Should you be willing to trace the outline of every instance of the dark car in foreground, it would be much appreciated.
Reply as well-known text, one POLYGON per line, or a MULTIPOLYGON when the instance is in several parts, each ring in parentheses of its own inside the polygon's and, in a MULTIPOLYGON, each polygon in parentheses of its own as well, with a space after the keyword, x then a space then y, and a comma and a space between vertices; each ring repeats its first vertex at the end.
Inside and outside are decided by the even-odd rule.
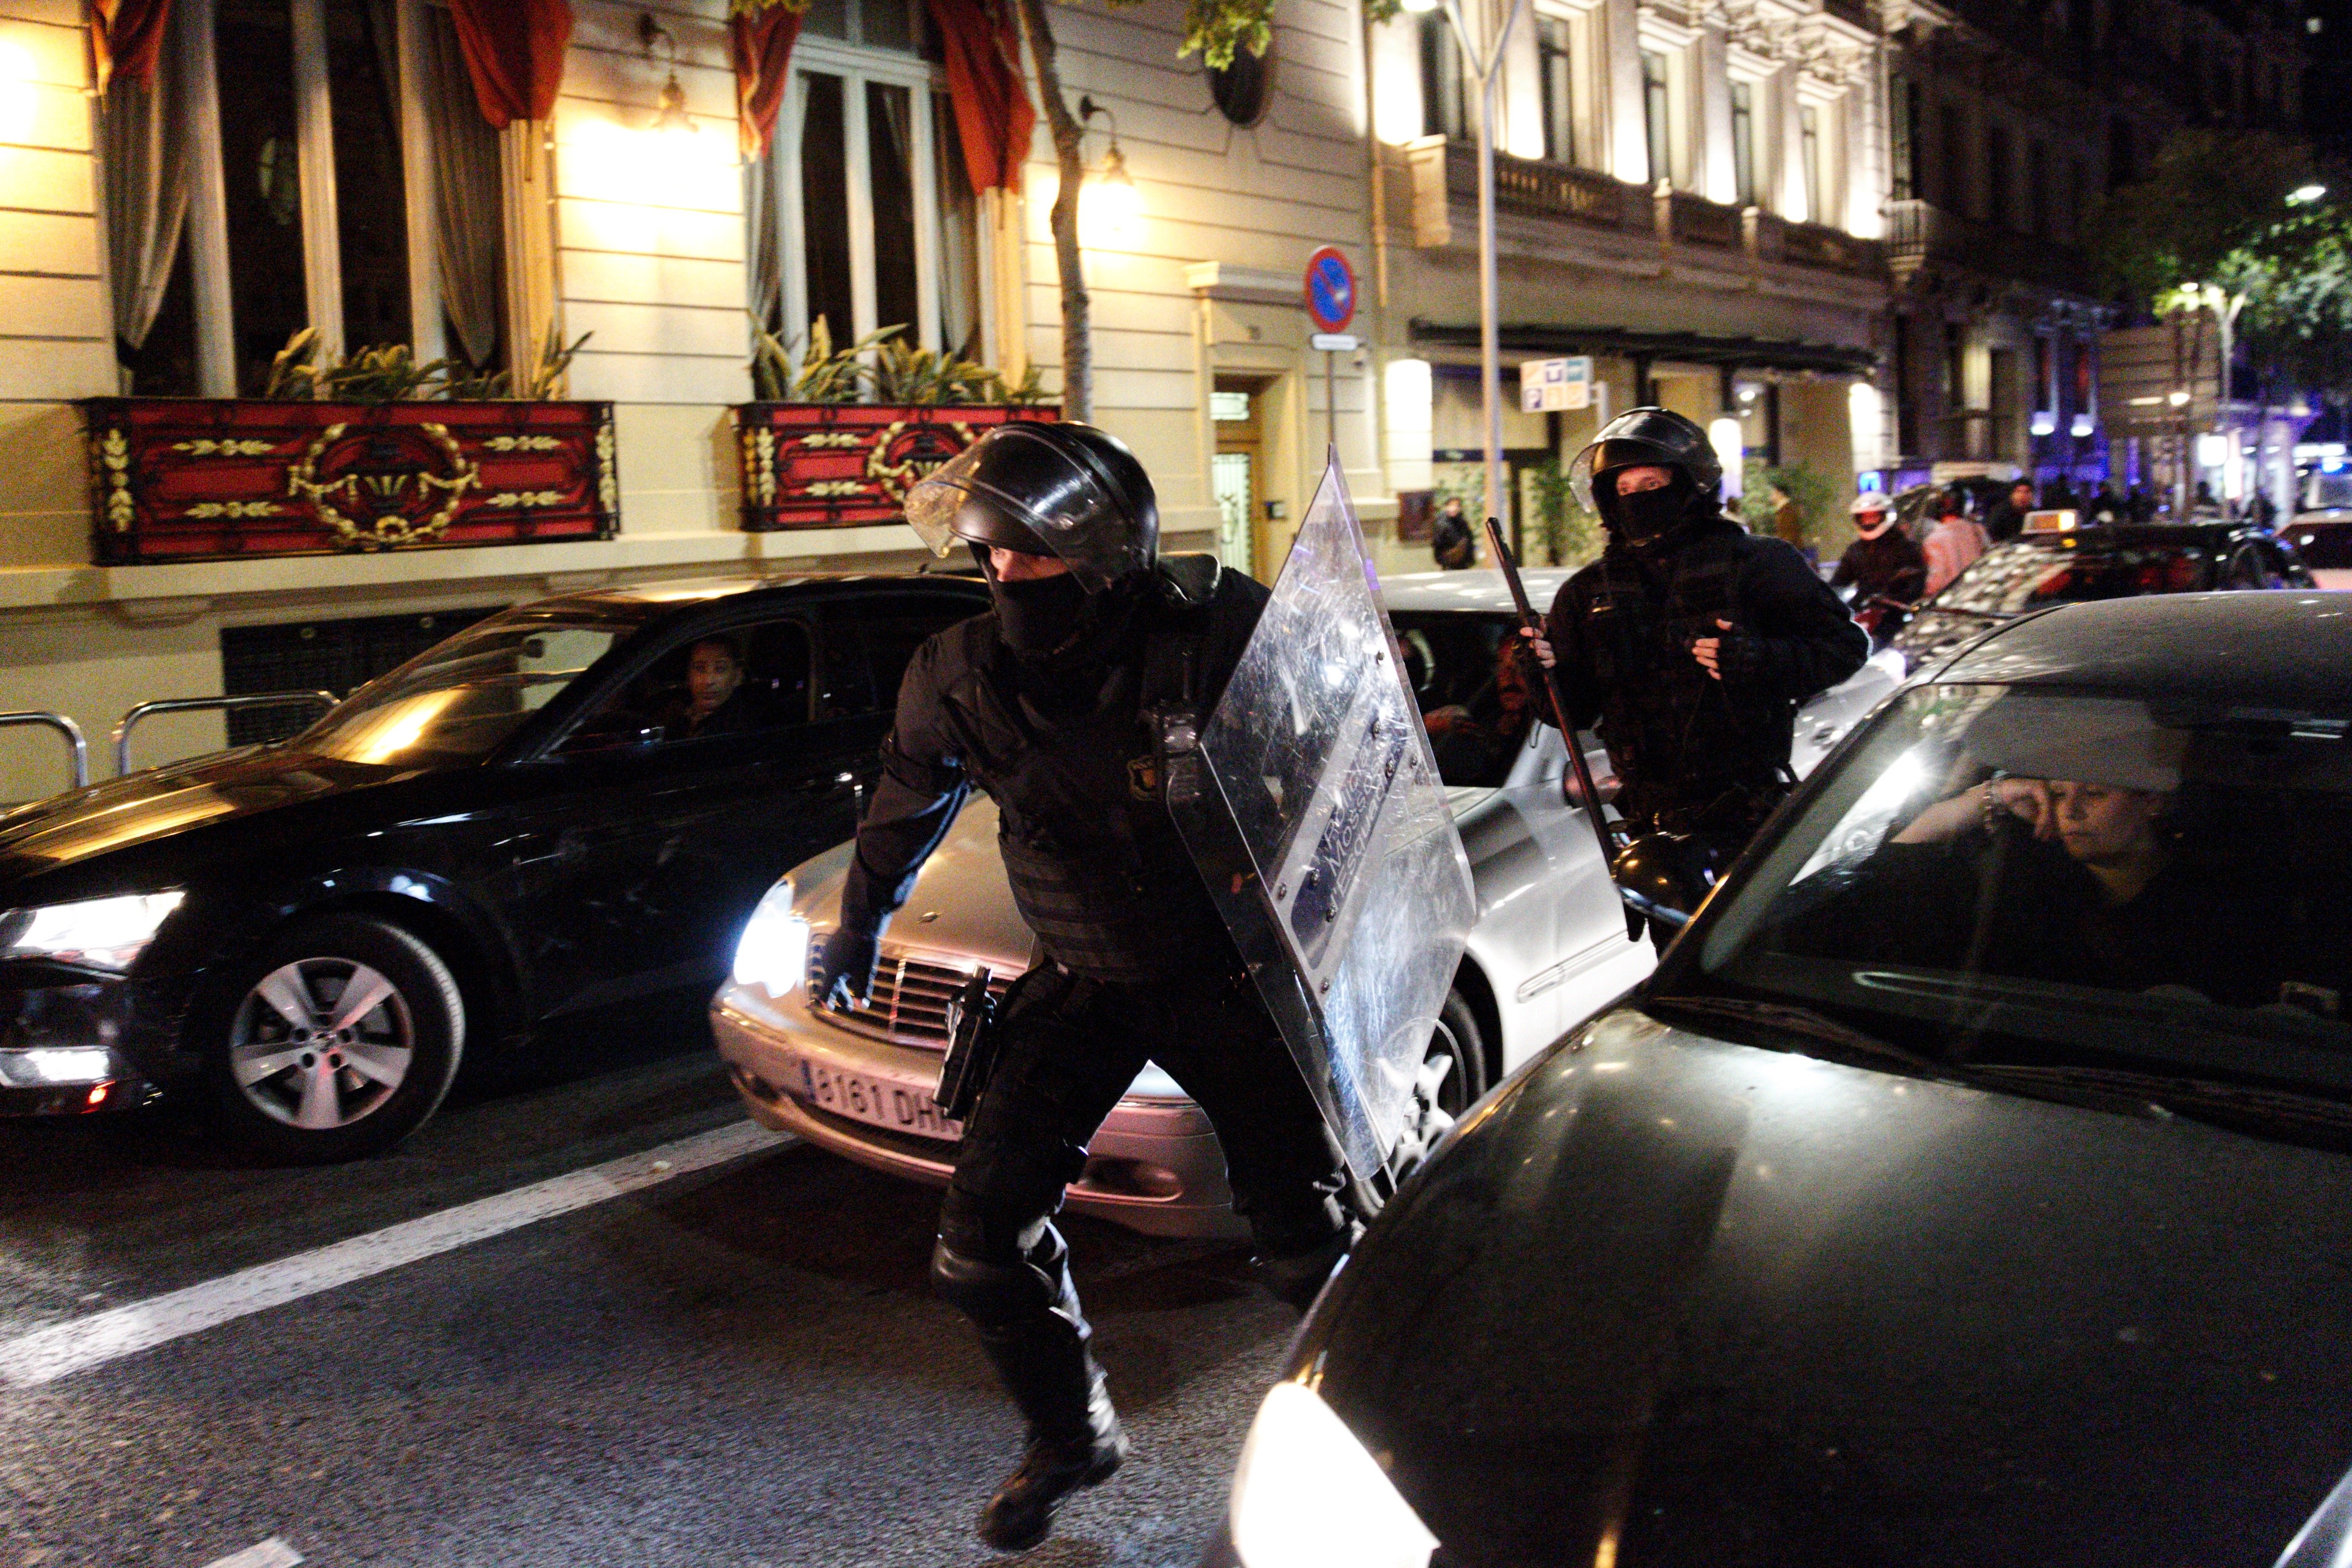
POLYGON ((2025 533, 1992 547, 1918 610, 1892 643, 1915 670, 1964 645, 1968 640, 2020 616, 2063 604, 2184 593, 2314 587, 2315 582, 2291 548, 2252 522, 2216 521, 2087 527, 2062 531, 2025 533))
POLYGON ((742 923, 778 874, 852 833, 907 658, 932 632, 986 607, 983 584, 940 577, 751 579, 584 592, 522 605, 481 621, 355 693, 299 735, 114 779, 0 815, 0 1111, 68 1114, 184 1094, 208 1099, 221 1129, 265 1156, 295 1160, 341 1159, 385 1148, 432 1113, 466 1054, 492 1051, 615 1003, 717 984, 742 923))
POLYGON ((1478 1104, 1378 1219, 1312 1312, 1255 1426, 1235 1479, 1231 1543, 1251 1568, 1323 1563, 1976 1568, 1993 1563, 2337 1564, 2352 1505, 2352 596, 2310 592, 2174 597, 2064 607, 2011 625, 1892 698, 1784 806, 1628 1002, 1567 1037, 1478 1104))

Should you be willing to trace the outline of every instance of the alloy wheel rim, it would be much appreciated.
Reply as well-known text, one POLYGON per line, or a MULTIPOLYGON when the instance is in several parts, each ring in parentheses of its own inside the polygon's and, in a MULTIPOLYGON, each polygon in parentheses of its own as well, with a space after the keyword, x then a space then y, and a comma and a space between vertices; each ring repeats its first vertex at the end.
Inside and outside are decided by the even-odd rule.
POLYGON ((414 1014, 397 987, 376 969, 352 960, 319 957, 297 960, 272 971, 252 987, 236 1015, 229 1053, 230 1074, 248 1103, 280 1123, 307 1131, 327 1132, 349 1126, 377 1110, 406 1081, 416 1045, 414 1014))
POLYGON ((1448 1098, 1462 1102, 1464 1080, 1463 1047, 1454 1033, 1442 1019, 1436 1024, 1413 1089, 1408 1125, 1390 1162, 1391 1174, 1400 1181, 1427 1157, 1438 1141, 1454 1126, 1457 1117, 1444 1107, 1448 1098))

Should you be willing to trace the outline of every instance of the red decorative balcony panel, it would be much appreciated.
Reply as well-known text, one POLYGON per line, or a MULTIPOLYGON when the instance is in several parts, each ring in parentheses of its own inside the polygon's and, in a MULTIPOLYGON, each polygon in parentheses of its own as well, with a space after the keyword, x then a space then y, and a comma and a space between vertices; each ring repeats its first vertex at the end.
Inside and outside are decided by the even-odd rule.
POLYGON ((610 403, 431 402, 366 405, 227 399, 101 398, 82 402, 92 487, 94 558, 113 564, 604 539, 617 530, 618 489, 610 403))
POLYGON ((1056 408, 1033 405, 909 405, 755 403, 737 406, 742 525, 747 531, 869 525, 900 521, 906 491, 922 476, 959 453, 987 429, 1010 422, 1058 420, 1056 408))

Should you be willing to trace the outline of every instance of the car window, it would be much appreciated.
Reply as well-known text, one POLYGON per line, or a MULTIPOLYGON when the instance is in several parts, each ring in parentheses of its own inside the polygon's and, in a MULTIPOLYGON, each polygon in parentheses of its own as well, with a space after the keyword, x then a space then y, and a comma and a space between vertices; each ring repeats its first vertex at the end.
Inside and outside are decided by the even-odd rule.
POLYGON ((2305 482, 2304 506, 2311 510, 2352 507, 2352 472, 2339 470, 2332 472, 2324 470, 2309 475, 2305 482))
POLYGON ((602 659, 634 627, 620 622, 551 622, 535 617, 497 618, 467 629, 358 691, 289 743, 310 751, 350 761, 402 764, 476 761, 488 754, 523 721, 602 659))
POLYGON ((904 672, 915 651, 937 632, 985 610, 985 601, 948 594, 876 593, 829 605, 824 615, 824 651, 817 697, 821 717, 845 717, 894 710, 904 672))
POLYGON ((1508 615, 1457 611, 1398 611, 1390 617, 1444 780, 1448 785, 1496 787, 1504 783, 1530 729, 1534 710, 1517 659, 1507 651, 1516 622, 1508 615))
POLYGON ((2059 542, 2014 541, 1997 546, 1975 562, 1933 602, 1937 607, 1985 614, 2015 614, 2050 605, 2195 591, 2204 584, 2207 552, 2200 546, 2181 544, 2087 547, 2070 540, 2059 542))
POLYGON ((1706 934, 1698 966, 1711 981, 1747 995, 1798 1004, 1950 1061, 2085 1064, 2294 1079, 2308 1078, 2324 1052, 2352 1092, 2352 904, 2340 894, 2352 871, 2352 710, 2313 713, 2252 704, 2203 706, 2167 694, 1941 684, 1903 695, 1788 828, 1706 934))
POLYGON ((2352 523, 2328 523, 2291 525, 2286 536, 2303 565, 2309 569, 2337 570, 2352 567, 2352 523))
POLYGON ((811 641, 806 625, 795 616, 698 630, 676 638, 641 672, 582 714, 558 743, 557 751, 571 753, 624 745, 669 744, 785 729, 808 722, 811 710, 811 641))

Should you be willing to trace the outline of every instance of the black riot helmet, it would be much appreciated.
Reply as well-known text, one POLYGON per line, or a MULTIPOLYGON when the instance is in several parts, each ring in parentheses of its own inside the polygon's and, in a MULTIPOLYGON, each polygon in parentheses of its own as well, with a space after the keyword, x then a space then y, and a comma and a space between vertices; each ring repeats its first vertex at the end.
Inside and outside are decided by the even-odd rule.
POLYGON ((1098 427, 1066 422, 1018 422, 994 427, 910 489, 905 508, 908 521, 936 555, 946 556, 959 539, 982 546, 1059 557, 1090 595, 1151 566, 1156 559, 1159 524, 1154 489, 1143 467, 1125 445, 1098 427))
POLYGON ((1704 429, 1680 414, 1654 406, 1633 409, 1609 422, 1573 460, 1570 470, 1572 487, 1580 503, 1608 517, 1615 493, 1614 485, 1596 486, 1596 480, 1622 468, 1656 465, 1681 471, 1699 496, 1719 503, 1723 468, 1704 429))

